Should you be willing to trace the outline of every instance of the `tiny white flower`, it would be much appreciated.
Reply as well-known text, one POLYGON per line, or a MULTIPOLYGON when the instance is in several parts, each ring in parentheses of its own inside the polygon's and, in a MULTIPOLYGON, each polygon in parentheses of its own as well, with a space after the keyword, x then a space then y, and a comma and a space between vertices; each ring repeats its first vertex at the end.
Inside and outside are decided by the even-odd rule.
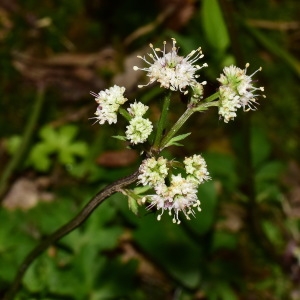
POLYGON ((228 86, 221 86, 219 89, 220 97, 220 101, 221 103, 219 107, 219 115, 223 117, 225 123, 229 123, 228 122, 236 117, 236 113, 237 109, 241 107, 240 101, 240 97, 228 86))
POLYGON ((156 194, 154 195, 150 195, 145 197, 150 203, 148 208, 156 207, 158 211, 161 210, 161 212, 156 219, 160 220, 165 210, 169 211, 169 215, 173 215, 173 222, 179 224, 182 222, 179 219, 179 212, 183 212, 183 213, 187 219, 190 219, 189 215, 195 215, 194 209, 197 208, 200 212, 200 202, 197 196, 197 184, 189 179, 183 178, 180 173, 179 175, 172 175, 171 180, 170 186, 168 186, 164 183, 159 183, 154 187, 156 194))
POLYGON ((153 126, 150 120, 139 116, 138 116, 131 119, 129 125, 125 128, 127 128, 126 132, 125 132, 127 140, 128 140, 133 144, 144 143, 152 132, 153 126))
POLYGON ((141 117, 145 114, 149 107, 140 102, 135 102, 129 105, 131 106, 127 109, 131 116, 135 117, 139 116, 141 117))
POLYGON ((97 94, 93 92, 90 93, 95 97, 95 101, 99 104, 95 113, 96 117, 94 118, 101 124, 105 124, 103 123, 108 122, 110 124, 118 122, 117 121, 117 112, 120 106, 120 105, 124 104, 127 100, 128 99, 124 97, 125 88, 114 85, 114 86, 110 88, 103 91, 101 91, 97 94))
MULTIPOLYGON (((250 75, 246 75, 247 68, 250 66, 247 62, 245 69, 241 69, 235 66, 231 66, 223 68, 223 72, 217 80, 221 83, 220 90, 220 97, 219 114, 223 117, 225 122, 227 122, 232 119, 236 116, 236 110, 241 107, 243 107, 244 111, 255 110, 256 97, 262 95, 256 91, 262 92, 265 89, 262 87, 255 88, 253 84, 252 76, 262 69, 260 68, 250 75)), ((265 97, 264 95, 261 96, 265 97)))
POLYGON ((201 51, 201 48, 194 50, 188 55, 185 57, 178 55, 178 49, 176 46, 176 40, 172 38, 173 42, 173 46, 170 52, 166 52, 166 42, 164 42, 164 47, 162 51, 160 48, 154 48, 152 44, 149 45, 154 54, 148 54, 152 61, 153 62, 149 62, 145 57, 137 56, 146 62, 150 66, 146 68, 140 68, 136 66, 133 67, 134 70, 142 70, 147 72, 147 75, 150 79, 149 83, 145 85, 139 85, 140 88, 148 85, 156 81, 160 83, 160 86, 169 89, 173 91, 177 91, 184 92, 185 95, 188 91, 185 89, 190 86, 195 86, 197 83, 196 79, 200 76, 195 74, 199 70, 203 67, 207 67, 207 64, 199 65, 193 65, 196 61, 204 56, 201 51), (160 58, 158 54, 159 53, 163 54, 160 58))
POLYGON ((167 160, 165 158, 161 157, 157 158, 156 160, 153 156, 152 158, 145 159, 142 163, 139 170, 140 170, 140 175, 138 176, 139 182, 140 183, 144 185, 149 185, 153 187, 154 186, 161 182, 164 182, 165 178, 168 174, 167 160))
POLYGON ((202 182, 210 179, 209 173, 207 169, 207 165, 204 159, 201 155, 196 155, 196 154, 190 157, 186 157, 184 161, 186 172, 188 174, 188 178, 195 181, 197 184, 201 184, 202 182))

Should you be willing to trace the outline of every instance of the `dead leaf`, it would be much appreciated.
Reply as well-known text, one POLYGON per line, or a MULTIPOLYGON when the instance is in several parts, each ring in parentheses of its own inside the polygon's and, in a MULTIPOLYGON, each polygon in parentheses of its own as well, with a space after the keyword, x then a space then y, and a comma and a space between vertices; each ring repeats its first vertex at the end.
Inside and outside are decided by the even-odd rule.
POLYGON ((138 156, 137 152, 133 150, 127 149, 124 150, 108 151, 100 155, 96 160, 99 165, 107 167, 122 167, 127 166, 134 163, 137 160, 138 156))
POLYGON ((19 209, 27 210, 37 205, 39 201, 50 201, 53 199, 53 195, 41 189, 42 188, 49 184, 43 178, 35 180, 28 179, 28 178, 23 177, 16 180, 11 187, 7 194, 2 203, 3 207, 4 207, 10 210, 19 209))
POLYGON ((219 230, 227 230, 231 232, 236 232, 240 231, 243 227, 246 214, 245 210, 241 206, 234 204, 226 203, 220 207, 220 214, 222 217, 218 222, 216 226, 219 230))

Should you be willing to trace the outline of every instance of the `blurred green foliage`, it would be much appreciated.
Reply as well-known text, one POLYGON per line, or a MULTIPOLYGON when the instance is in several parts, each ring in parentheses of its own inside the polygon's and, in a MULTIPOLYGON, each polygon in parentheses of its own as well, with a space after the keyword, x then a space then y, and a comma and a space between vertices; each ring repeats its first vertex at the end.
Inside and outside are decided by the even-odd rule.
MULTIPOLYGON (((189 221, 183 221, 179 227, 166 215, 159 223, 154 212, 127 202, 123 195, 115 194, 96 210, 82 226, 59 241, 33 263, 26 275, 16 299, 181 299, 233 300, 238 299, 297 299, 299 279, 299 216, 289 214, 288 192, 293 182, 284 183, 282 177, 292 159, 299 167, 299 46, 299 26, 292 27, 300 12, 298 0, 278 1, 179 1, 181 6, 173 21, 152 25, 127 46, 124 41, 131 33, 155 20, 172 2, 152 1, 141 5, 140 1, 60 1, 48 0, 42 4, 35 1, 13 2, 12 6, 0 4, 0 21, 1 101, 0 136, 1 173, 18 149, 24 126, 30 119, 35 91, 40 82, 29 75, 30 67, 21 73, 14 52, 44 59, 58 54, 95 53, 108 46, 114 48, 117 53, 113 58, 117 66, 98 66, 92 71, 100 77, 108 72, 113 76, 103 76, 104 86, 109 85, 112 77, 124 71, 126 58, 150 42, 156 45, 163 39, 176 38, 183 55, 200 46, 210 67, 202 70, 201 79, 209 81, 205 90, 214 92, 217 87, 215 81, 224 66, 235 62, 240 68, 249 61, 251 71, 263 66, 258 83, 265 87, 266 99, 261 101, 256 112, 240 113, 236 121, 226 125, 219 121, 216 111, 212 110, 192 120, 185 132, 193 132, 174 153, 182 156, 197 152, 205 157, 212 180, 199 188, 202 211, 189 221), (194 10, 191 18, 179 13, 191 4, 194 10)), ((47 77, 42 77, 46 88, 46 103, 26 155, 10 178, 12 187, 15 179, 29 176, 54 178, 49 189, 55 199, 48 203, 41 202, 30 210, 10 210, 0 207, 0 298, 11 283, 19 265, 26 255, 39 241, 71 219, 100 188, 133 171, 139 164, 138 160, 123 166, 108 166, 95 163, 103 153, 124 147, 124 143, 111 139, 112 135, 123 134, 115 128, 92 126, 88 119, 96 108, 88 92, 96 85, 82 87, 87 95, 72 101, 63 95, 54 83, 47 85, 47 77), (74 120, 65 116, 77 114, 84 106, 89 111, 74 120), (49 124, 58 120, 59 126, 49 124)), ((62 80, 67 91, 76 94, 78 85, 70 71, 62 80)), ((132 89, 130 95, 155 105, 146 92, 132 89)), ((180 114, 181 105, 178 98, 172 108, 180 114)), ((160 97, 160 90, 154 90, 153 99, 160 97)))

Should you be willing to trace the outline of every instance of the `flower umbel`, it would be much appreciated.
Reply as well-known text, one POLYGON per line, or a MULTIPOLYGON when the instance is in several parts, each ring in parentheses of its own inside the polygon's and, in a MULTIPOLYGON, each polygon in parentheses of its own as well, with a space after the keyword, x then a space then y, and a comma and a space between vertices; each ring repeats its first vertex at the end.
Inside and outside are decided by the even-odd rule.
POLYGON ((126 109, 119 107, 128 100, 124 97, 125 88, 116 85, 97 94, 91 92, 98 104, 95 118, 100 124, 117 122, 117 115, 118 111, 129 123, 125 132, 125 136, 114 136, 123 141, 129 141, 132 146, 149 141, 145 144, 134 148, 147 155, 135 176, 143 187, 123 191, 129 198, 129 207, 136 215, 138 205, 147 202, 147 208, 155 208, 160 211, 157 218, 159 221, 166 210, 172 216, 174 223, 180 224, 180 211, 189 220, 191 215, 195 216, 195 209, 201 210, 197 192, 199 185, 211 179, 204 159, 200 154, 185 158, 183 163, 173 160, 169 161, 160 155, 163 149, 172 145, 181 145, 178 143, 191 133, 176 135, 179 130, 192 114, 196 112, 202 112, 213 106, 218 106, 220 115, 226 123, 235 118, 237 110, 242 107, 244 111, 255 110, 258 96, 263 96, 264 87, 255 87, 252 78, 261 68, 250 75, 247 75, 248 62, 243 70, 233 65, 225 68, 218 79, 220 85, 219 90, 209 96, 204 93, 204 86, 206 82, 198 82, 198 71, 208 65, 205 63, 201 65, 195 63, 204 56, 199 48, 192 51, 186 56, 178 56, 179 49, 176 45, 176 40, 172 38, 172 47, 168 47, 167 43, 163 42, 163 49, 155 48, 150 44, 152 51, 147 57, 137 56, 147 64, 145 68, 134 66, 135 71, 140 70, 145 71, 150 81, 145 85, 138 85, 139 88, 158 82, 161 87, 174 91, 178 91, 185 94, 190 93, 186 110, 169 129, 168 122, 168 115, 172 93, 168 92, 163 98, 163 104, 160 116, 155 127, 149 119, 144 117, 149 107, 141 102, 131 103, 126 109), (152 138, 148 139, 154 127, 157 131, 152 138), (152 194, 147 194, 148 190, 152 190, 152 194))
POLYGON ((191 157, 186 157, 184 163, 187 175, 184 179, 180 173, 176 175, 171 174, 170 179, 170 184, 167 185, 165 179, 169 172, 166 159, 162 157, 156 159, 153 157, 144 160, 140 168, 139 183, 151 186, 154 188, 155 194, 150 195, 146 195, 142 198, 144 202, 150 202, 148 208, 156 207, 161 212, 156 219, 160 220, 165 210, 168 210, 171 216, 173 210, 173 222, 180 225, 179 214, 181 210, 188 220, 190 214, 194 215, 194 209, 197 208, 200 212, 200 201, 198 200, 197 191, 199 185, 205 181, 210 179, 209 174, 206 167, 206 163, 204 159, 201 155, 194 155, 191 157))
POLYGON ((120 106, 120 105, 124 104, 127 100, 123 95, 125 91, 125 89, 126 88, 115 85, 114 86, 104 91, 101 91, 97 94, 93 92, 90 93, 95 97, 95 101, 99 104, 95 113, 96 117, 95 118, 100 124, 104 124, 106 121, 110 124, 118 122, 117 121, 117 112, 120 106))
POLYGON ((154 48, 152 44, 149 45, 154 54, 148 54, 153 62, 149 62, 145 57, 137 56, 146 62, 150 66, 146 68, 140 68, 136 66, 133 67, 134 70, 142 70, 147 72, 147 76, 150 77, 149 83, 145 85, 139 85, 140 88, 148 85, 156 81, 160 83, 160 86, 174 91, 178 90, 185 94, 189 91, 185 90, 188 86, 195 86, 197 83, 196 79, 200 76, 195 74, 195 73, 203 67, 207 67, 207 64, 203 64, 202 66, 194 64, 196 61, 204 56, 201 51, 201 48, 194 50, 188 55, 185 57, 178 55, 178 49, 176 46, 176 40, 172 38, 173 42, 173 46, 170 52, 166 52, 166 42, 164 42, 164 47, 162 51, 160 48, 154 48), (159 51, 162 55, 160 58, 158 55, 159 51))
MULTIPOLYGON (((237 67, 232 65, 223 69, 223 74, 217 79, 221 84, 219 91, 220 93, 220 98, 219 113, 224 119, 226 123, 231 120, 236 116, 236 110, 241 107, 243 107, 244 111, 255 110, 256 97, 262 95, 256 92, 259 91, 264 91, 264 87, 259 87, 257 88, 253 86, 252 76, 262 69, 260 68, 250 75, 246 75, 247 68, 250 66, 247 62, 245 69, 241 69, 237 67)), ((265 97, 264 95, 261 96, 265 97)))

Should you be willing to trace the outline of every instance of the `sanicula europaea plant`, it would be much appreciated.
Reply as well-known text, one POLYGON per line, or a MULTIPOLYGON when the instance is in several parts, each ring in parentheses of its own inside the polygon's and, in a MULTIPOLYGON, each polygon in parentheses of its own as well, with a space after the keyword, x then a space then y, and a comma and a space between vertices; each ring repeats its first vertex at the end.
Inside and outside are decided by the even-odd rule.
POLYGON ((220 84, 219 88, 215 93, 204 98, 203 93, 206 81, 198 82, 199 72, 203 67, 207 67, 206 63, 199 65, 195 63, 204 57, 200 48, 193 51, 185 57, 178 54, 179 49, 176 45, 176 40, 172 38, 172 46, 170 51, 167 50, 167 43, 164 42, 163 50, 154 47, 150 44, 152 51, 147 57, 137 56, 148 65, 144 67, 133 66, 134 71, 145 71, 149 81, 146 85, 138 85, 139 89, 157 82, 160 87, 166 89, 166 93, 162 100, 163 104, 161 114, 157 124, 153 124, 151 119, 144 117, 150 107, 138 101, 132 101, 127 109, 123 107, 128 100, 124 95, 127 89, 116 85, 99 93, 91 92, 98 105, 94 116, 95 123, 104 124, 116 124, 118 120, 118 114, 122 115, 129 123, 124 130, 125 135, 116 137, 125 141, 133 148, 138 145, 143 159, 140 166, 136 172, 109 185, 97 193, 74 218, 41 241, 23 260, 10 287, 4 296, 4 300, 10 300, 14 299, 26 271, 33 261, 51 245, 74 230, 84 222, 101 203, 114 193, 121 192, 128 196, 129 206, 133 212, 137 212, 138 205, 145 205, 150 209, 155 209, 159 211, 157 218, 159 221, 166 210, 173 218, 173 223, 181 224, 182 215, 188 219, 192 216, 197 217, 196 212, 201 210, 201 204, 197 194, 199 185, 211 179, 204 158, 199 154, 195 154, 179 162, 174 159, 169 160, 163 156, 163 150, 170 146, 175 146, 191 133, 176 135, 179 130, 194 113, 206 111, 210 107, 217 106, 219 117, 226 123, 234 119, 239 108, 243 108, 244 111, 255 110, 258 96, 266 97, 262 94, 264 87, 255 87, 252 77, 260 68, 251 75, 246 74, 249 64, 246 64, 245 69, 234 66, 225 67, 217 80, 220 84), (166 123, 173 93, 181 93, 189 98, 186 109, 171 128, 166 131, 166 123), (128 189, 128 186, 135 183, 144 187, 128 189))
MULTIPOLYGON (((200 76, 199 72, 203 67, 207 67, 206 63, 200 65, 196 62, 204 57, 200 48, 194 50, 185 57, 178 54, 179 49, 176 45, 176 40, 172 38, 172 46, 170 51, 167 50, 167 43, 163 42, 163 49, 157 48, 150 44, 152 51, 147 57, 137 56, 146 63, 148 67, 132 67, 136 71, 145 71, 149 81, 146 85, 138 85, 139 89, 150 85, 155 82, 159 83, 161 88, 169 90, 168 96, 165 97, 160 119, 157 126, 153 126, 152 122, 144 116, 149 107, 140 102, 131 103, 127 113, 121 105, 128 100, 122 95, 126 92, 124 87, 115 86, 98 94, 92 92, 96 101, 99 105, 95 113, 97 122, 101 124, 108 122, 109 124, 117 122, 117 115, 119 111, 126 117, 129 122, 123 137, 117 137, 127 141, 132 146, 145 143, 142 153, 147 155, 139 169, 138 183, 148 187, 149 194, 135 194, 135 203, 160 210, 157 218, 159 221, 165 210, 172 214, 174 223, 180 224, 180 211, 189 220, 191 215, 195 217, 195 210, 200 211, 200 201, 197 196, 197 192, 199 185, 210 179, 205 160, 199 153, 186 158, 182 164, 174 159, 168 161, 161 153, 164 149, 172 145, 177 145, 178 140, 182 140, 189 134, 175 135, 178 131, 194 112, 202 112, 213 106, 218 107, 219 117, 227 123, 235 118, 237 109, 242 107, 246 111, 256 109, 257 98, 264 89, 253 85, 252 77, 259 69, 250 76, 246 74, 249 64, 243 69, 233 66, 225 67, 222 74, 217 79, 220 83, 219 91, 204 99, 203 92, 205 81, 200 82, 196 81, 200 76), (190 96, 186 111, 166 134, 162 136, 162 130, 165 130, 165 121, 169 110, 172 93, 179 93, 190 96), (154 131, 155 141, 151 143, 149 137, 154 128, 158 128, 154 131)), ((134 191, 123 190, 122 192, 132 197, 134 191)))

